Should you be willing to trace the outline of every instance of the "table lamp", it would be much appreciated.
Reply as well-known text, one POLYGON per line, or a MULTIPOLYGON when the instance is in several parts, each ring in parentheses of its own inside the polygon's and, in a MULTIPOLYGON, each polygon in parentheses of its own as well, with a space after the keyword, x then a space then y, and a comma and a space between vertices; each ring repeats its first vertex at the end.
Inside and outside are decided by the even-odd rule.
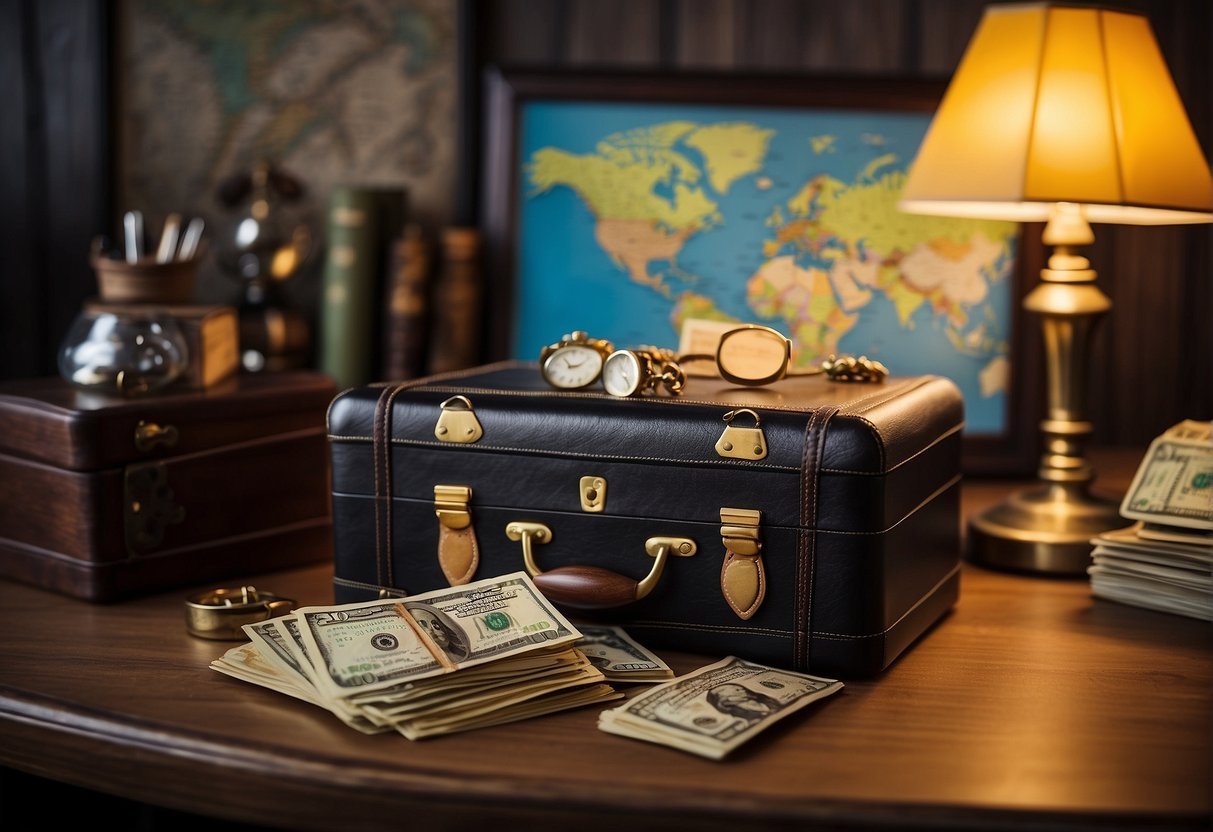
POLYGON ((1137 13, 1043 3, 991 5, 987 8, 932 121, 909 173, 899 206, 905 212, 1044 223, 1043 242, 1053 248, 1039 284, 1025 298, 1024 307, 1041 318, 1046 356, 1047 412, 1040 426, 1045 444, 1036 485, 974 517, 968 531, 968 558, 976 563, 1024 573, 1063 576, 1085 575, 1090 562, 1091 537, 1128 524, 1118 514, 1118 504, 1092 493, 1093 470, 1084 457, 1084 445, 1093 429, 1084 405, 1090 335, 1112 302, 1095 284, 1097 275, 1079 249, 1095 240, 1089 223, 1172 224, 1213 222, 1213 187, 1209 168, 1147 19, 1137 13))

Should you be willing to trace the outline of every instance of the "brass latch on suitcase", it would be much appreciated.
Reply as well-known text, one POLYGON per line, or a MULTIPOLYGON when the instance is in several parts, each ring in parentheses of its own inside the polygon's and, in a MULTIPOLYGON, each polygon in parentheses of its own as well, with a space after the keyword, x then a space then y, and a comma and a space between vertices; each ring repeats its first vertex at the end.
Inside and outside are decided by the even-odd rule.
POLYGON ((604 511, 607 482, 604 477, 594 476, 584 476, 579 479, 581 510, 591 513, 600 513, 604 511))
POLYGON ((738 409, 727 412, 723 417, 726 426, 715 446, 717 452, 721 457, 755 460, 764 458, 767 454, 767 446, 758 414, 751 409, 738 409), (754 419, 754 427, 740 427, 732 424, 734 418, 741 414, 747 414, 754 419))
POLYGON ((724 563, 721 573, 721 589, 727 603, 741 619, 746 620, 753 616, 761 604, 765 595, 765 575, 761 557, 762 544, 760 538, 761 511, 725 507, 720 509, 722 541, 726 550, 724 563))
POLYGON ((435 511, 436 515, 443 526, 456 530, 468 527, 471 522, 470 513, 468 506, 471 496, 471 487, 459 485, 436 485, 434 489, 435 499, 435 511))
POLYGON ((441 441, 457 443, 475 443, 483 434, 482 428, 474 413, 471 401, 466 396, 458 395, 447 399, 440 404, 441 410, 434 432, 436 437, 441 441))
POLYGON ((435 501, 435 513, 439 521, 438 561, 445 576, 451 586, 466 584, 475 574, 479 560, 478 542, 473 528, 469 504, 472 494, 472 488, 462 485, 436 485, 434 489, 435 501))

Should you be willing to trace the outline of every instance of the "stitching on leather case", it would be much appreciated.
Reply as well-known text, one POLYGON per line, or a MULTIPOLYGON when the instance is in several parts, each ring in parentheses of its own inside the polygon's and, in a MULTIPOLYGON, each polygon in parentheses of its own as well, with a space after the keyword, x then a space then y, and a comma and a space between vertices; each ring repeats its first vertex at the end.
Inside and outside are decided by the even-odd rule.
MULTIPOLYGON (((519 452, 538 455, 546 455, 590 459, 612 459, 686 464, 686 459, 667 458, 651 456, 635 456, 599 453, 584 453, 546 449, 538 449, 521 447, 488 445, 478 441, 475 447, 467 446, 460 450, 519 452)), ((706 458, 693 461, 695 465, 705 464, 723 467, 736 467, 740 466, 790 472, 799 471, 797 467, 752 462, 747 460, 715 460, 706 458)), ((438 447, 445 447, 444 443, 426 440, 416 440, 395 438, 391 441, 396 444, 438 447)))
MULTIPOLYGON (((676 629, 696 631, 722 632, 751 634, 774 637, 789 637, 797 635, 791 631, 723 625, 709 625, 680 622, 660 622, 635 621, 627 623, 627 627, 643 627, 653 629, 676 629)), ((949 581, 960 572, 961 566, 957 564, 913 605, 886 629, 872 633, 859 635, 824 632, 813 633, 814 637, 830 640, 857 641, 885 638, 906 618, 949 581)))
POLYGON ((906 618, 949 581, 960 572, 961 566, 957 564, 927 592, 923 595, 895 621, 887 628, 876 633, 859 636, 854 635, 831 633, 817 633, 816 636, 837 640, 855 640, 886 637, 894 629, 906 618))
POLYGON ((677 629, 697 631, 736 633, 760 635, 770 637, 790 638, 795 635, 792 631, 767 628, 759 628, 730 625, 712 625, 683 622, 632 621, 626 624, 626 628, 637 627, 643 627, 651 629, 677 629))
MULTIPOLYGON (((574 391, 518 390, 499 387, 448 387, 424 384, 422 388, 427 392, 444 393, 459 393, 469 395, 508 395, 512 397, 549 398, 572 398, 592 400, 619 401, 617 397, 605 393, 574 391)), ((734 402, 723 402, 718 400, 690 398, 684 394, 676 397, 670 396, 630 397, 627 403, 645 406, 662 405, 685 406, 695 405, 711 407, 731 407, 744 406, 734 402)), ((901 391, 918 383, 926 383, 935 377, 924 377, 900 382, 880 391, 881 395, 888 393, 894 398, 901 391)), ((773 404, 748 405, 753 408, 767 411, 793 413, 804 413, 806 406, 773 404)), ((878 394, 872 394, 847 405, 862 403, 878 394)), ((844 415, 852 415, 848 409, 844 415)), ((833 406, 824 404, 820 407, 833 406)))
MULTIPOLYGON (((626 627, 733 633, 780 638, 790 638, 796 634, 792 631, 769 628, 761 628, 733 625, 713 625, 684 622, 663 622, 638 620, 627 623, 626 627)), ((826 632, 814 633, 815 637, 831 640, 857 641, 885 637, 916 609, 956 575, 960 572, 961 568, 958 563, 912 606, 890 626, 884 630, 869 634, 857 635, 826 632)), ((334 585, 348 588, 363 589, 377 592, 384 587, 360 581, 334 576, 332 580, 334 585)))

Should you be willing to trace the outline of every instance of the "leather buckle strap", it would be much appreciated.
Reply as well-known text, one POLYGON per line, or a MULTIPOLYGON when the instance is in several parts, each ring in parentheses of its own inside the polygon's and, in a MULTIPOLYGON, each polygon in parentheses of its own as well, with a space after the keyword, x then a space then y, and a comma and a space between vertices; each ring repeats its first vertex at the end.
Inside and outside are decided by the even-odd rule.
POLYGON ((811 663, 812 608, 815 574, 817 523, 821 465, 824 451, 826 431, 830 420, 839 410, 835 405, 814 409, 806 425, 801 468, 801 493, 800 530, 796 567, 795 623, 796 631, 794 642, 793 669, 807 671, 811 663))
POLYGON ((392 548, 392 467, 391 463, 392 431, 392 410, 395 398, 411 384, 398 384, 383 388, 376 403, 372 435, 374 485, 375 549, 377 580, 380 587, 395 587, 392 548))

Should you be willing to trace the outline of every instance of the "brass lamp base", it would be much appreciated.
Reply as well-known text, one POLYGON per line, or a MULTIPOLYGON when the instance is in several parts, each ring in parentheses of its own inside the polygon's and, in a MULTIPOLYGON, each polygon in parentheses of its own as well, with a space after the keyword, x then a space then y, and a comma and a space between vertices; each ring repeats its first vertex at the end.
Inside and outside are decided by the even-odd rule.
POLYGON ((1057 485, 1047 485, 1042 488, 1020 492, 972 519, 968 531, 968 559, 975 563, 999 569, 1062 577, 1084 576, 1091 563, 1091 539, 1101 533, 1126 526, 1126 521, 1119 515, 1117 503, 1091 494, 1057 485))

